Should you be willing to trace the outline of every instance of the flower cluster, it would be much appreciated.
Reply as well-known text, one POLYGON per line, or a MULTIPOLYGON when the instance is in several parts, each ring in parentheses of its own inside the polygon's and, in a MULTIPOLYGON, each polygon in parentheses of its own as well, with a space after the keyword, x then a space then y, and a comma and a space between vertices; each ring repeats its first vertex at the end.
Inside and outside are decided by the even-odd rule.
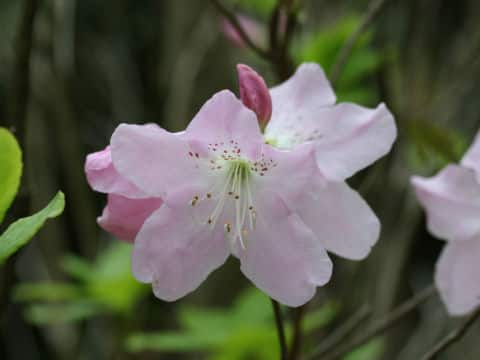
POLYGON ((450 314, 455 315, 463 315, 471 311, 480 305, 480 284, 478 280, 480 273, 480 144, 480 133, 459 164, 451 164, 447 166, 436 175, 430 178, 425 178, 416 176, 412 177, 412 182, 419 200, 427 212, 427 225, 430 232, 434 235, 448 241, 436 265, 435 283, 450 314))
POLYGON ((226 89, 216 94, 200 109, 184 132, 171 133, 155 125, 120 125, 113 134, 110 147, 102 152, 90 155, 85 167, 92 188, 109 194, 109 202, 99 222, 102 227, 120 237, 134 241, 132 265, 134 275, 140 281, 152 284, 155 295, 161 299, 173 301, 196 289, 211 272, 223 264, 230 255, 239 259, 243 274, 274 299, 289 306, 300 306, 312 298, 317 287, 328 283, 332 272, 332 264, 327 251, 349 259, 364 259, 379 237, 380 223, 366 202, 345 183, 345 179, 385 155, 397 136, 393 116, 383 104, 371 109, 348 103, 335 104, 336 97, 322 69, 317 64, 304 64, 284 83, 269 90, 259 75, 244 65, 238 67, 242 100, 226 89))

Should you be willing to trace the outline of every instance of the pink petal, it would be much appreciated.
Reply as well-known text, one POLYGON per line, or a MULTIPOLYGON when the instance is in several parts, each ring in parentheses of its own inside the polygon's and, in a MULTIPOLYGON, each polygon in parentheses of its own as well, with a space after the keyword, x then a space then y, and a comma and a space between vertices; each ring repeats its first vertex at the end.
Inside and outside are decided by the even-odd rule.
POLYGON ((242 64, 238 64, 237 67, 238 77, 239 81, 240 95, 243 104, 253 111, 256 115, 261 126, 265 126, 271 118, 272 112, 272 102, 268 88, 263 78, 251 68, 249 66, 242 64))
POLYGON ((325 284, 330 280, 332 269, 332 264, 324 248, 318 239, 296 214, 291 212, 280 198, 272 193, 264 192, 258 197, 258 210, 256 227, 247 241, 246 249, 239 252, 242 272, 258 287, 274 299, 286 305, 295 307, 300 306, 310 300, 314 295, 317 287, 325 284))
POLYGON ((472 144, 464 156, 462 160, 461 164, 472 169, 476 171, 477 177, 477 181, 480 181, 480 131, 476 136, 472 144))
POLYGON ((380 222, 368 205, 357 192, 351 189, 346 183, 318 182, 318 184, 309 191, 305 192, 303 198, 298 203, 296 211, 304 222, 313 232, 327 250, 345 258, 356 260, 364 259, 369 253, 373 245, 377 242, 380 232, 380 222))
POLYGON ((317 148, 317 157, 318 165, 322 172, 329 180, 342 181, 375 161, 390 151, 392 145, 396 137, 397 132, 393 117, 383 103, 375 109, 371 109, 348 103, 344 103, 330 107, 313 106, 300 108, 294 112, 279 114, 279 118, 273 117, 266 130, 267 138, 277 139, 282 147, 284 142, 288 147, 306 142, 314 142, 317 148))
POLYGON ((288 203, 295 201, 296 197, 305 191, 305 187, 314 177, 323 180, 322 176, 318 171, 315 155, 315 148, 307 144, 288 151, 278 149, 265 144, 262 148, 262 156, 261 161, 267 164, 258 166, 259 173, 264 175, 257 178, 255 185, 257 188, 257 192, 272 191, 279 195, 282 199, 288 203))
POLYGON ((312 63, 306 63, 299 66, 294 75, 289 79, 283 83, 270 89, 273 105, 273 109, 272 122, 280 120, 285 114, 296 114, 301 108, 317 109, 322 106, 332 105, 336 102, 336 97, 324 72, 318 64, 312 63))
POLYGON ((214 95, 211 99, 207 101, 196 115, 189 125, 186 130, 185 136, 191 143, 216 144, 227 143, 231 141, 238 141, 241 152, 249 157, 253 157, 257 156, 263 140, 255 114, 243 105, 241 101, 231 92, 227 90, 223 90, 214 95))
POLYGON ((198 174, 199 170, 192 159, 191 150, 182 134, 170 133, 157 126, 147 125, 132 125, 122 124, 117 127, 112 137, 111 143, 112 155, 115 168, 126 178, 152 197, 165 197, 168 192, 189 183, 203 180, 198 174))
POLYGON ((451 315, 464 315, 470 312, 480 305, 480 283, 478 280, 480 277, 480 239, 478 236, 468 241, 460 241, 448 243, 442 253, 437 264, 435 278, 436 285, 439 290, 442 299, 447 307, 448 311, 451 315))
POLYGON ((134 185, 128 181, 117 172, 113 165, 111 155, 110 146, 107 146, 104 150, 97 152, 88 155, 85 164, 85 172, 89 185, 96 191, 104 193, 113 193, 125 196, 131 198, 138 198, 145 197, 145 194, 134 185))
POLYGON ((135 277, 142 282, 152 283, 154 292, 157 297, 166 301, 174 301, 184 296, 197 288, 207 277, 213 271, 225 262, 229 254, 228 248, 224 239, 223 231, 212 231, 209 226, 201 225, 196 222, 188 206, 178 207, 174 209, 164 205, 151 216, 145 223, 136 239, 132 257, 132 268, 135 277))
POLYGON ((370 109, 353 104, 343 103, 322 111, 318 112, 318 119, 321 123, 320 130, 320 139, 316 142, 317 148, 317 159, 319 167, 324 175, 329 179, 340 181, 345 179, 371 164, 389 152, 397 135, 397 131, 393 116, 383 103, 376 108, 370 109))
POLYGON ((414 187, 418 198, 420 202, 425 209, 427 216, 427 225, 430 232, 440 238, 448 240, 465 240, 477 234, 480 230, 480 185, 477 181, 474 171, 465 167, 454 165, 449 165, 435 176, 430 178, 417 177, 417 176, 412 177, 412 183, 414 187))
POLYGON ((133 242, 138 232, 145 221, 151 214, 161 206, 162 200, 158 198, 140 199, 131 199, 115 194, 109 194, 107 205, 104 210, 102 216, 98 218, 98 224, 105 230, 111 233, 121 240, 133 242))

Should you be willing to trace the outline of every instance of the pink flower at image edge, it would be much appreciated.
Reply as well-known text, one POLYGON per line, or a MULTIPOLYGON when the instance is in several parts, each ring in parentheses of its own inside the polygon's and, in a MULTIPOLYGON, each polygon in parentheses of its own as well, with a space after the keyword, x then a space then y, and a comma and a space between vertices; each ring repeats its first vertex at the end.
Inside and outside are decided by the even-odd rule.
POLYGON ((478 280, 480 276, 480 225, 480 159, 480 136, 478 134, 476 139, 461 161, 460 165, 450 164, 433 177, 427 178, 416 176, 412 177, 412 183, 414 187, 419 201, 425 209, 427 217, 427 226, 432 235, 448 241, 436 265, 435 282, 441 297, 451 315, 464 315, 472 311, 480 305, 480 284, 478 280))

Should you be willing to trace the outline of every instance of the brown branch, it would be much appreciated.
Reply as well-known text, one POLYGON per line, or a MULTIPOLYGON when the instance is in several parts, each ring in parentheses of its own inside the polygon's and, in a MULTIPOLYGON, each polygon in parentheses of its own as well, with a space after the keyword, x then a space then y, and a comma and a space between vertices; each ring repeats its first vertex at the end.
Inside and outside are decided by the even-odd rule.
POLYGON ((220 14, 226 18, 235 29, 238 33, 247 46, 261 57, 268 60, 271 58, 270 53, 257 45, 254 42, 246 32, 240 23, 236 15, 222 4, 219 0, 210 0, 220 14))
POLYGON ((280 349, 281 360, 286 360, 287 358, 287 353, 288 353, 286 341, 285 330, 281 311, 279 303, 272 299, 271 299, 275 320, 276 327, 277 329, 277 333, 279 341, 280 349))
POLYGON ((465 320, 463 324, 456 329, 451 332, 439 342, 420 359, 423 360, 432 360, 438 355, 445 350, 450 346, 462 338, 462 337, 475 322, 480 316, 480 307, 471 315, 465 320))
POLYGON ((341 326, 336 329, 327 337, 316 347, 312 351, 308 356, 306 356, 305 360, 309 360, 313 359, 317 357, 320 358, 327 353, 337 346, 342 342, 371 314, 371 310, 368 305, 364 305, 348 319, 341 326))
POLYGON ((412 311, 414 310, 436 292, 434 285, 430 285, 417 294, 400 305, 384 317, 375 322, 374 325, 353 339, 345 345, 341 346, 331 353, 322 358, 322 360, 332 360, 340 358, 351 351, 396 325, 401 320, 412 311))
POLYGON ((356 43, 359 38, 368 27, 378 14, 383 6, 387 0, 371 0, 366 12, 360 24, 354 33, 349 37, 340 51, 334 64, 331 71, 330 79, 332 84, 335 84, 338 80, 341 73, 356 43))

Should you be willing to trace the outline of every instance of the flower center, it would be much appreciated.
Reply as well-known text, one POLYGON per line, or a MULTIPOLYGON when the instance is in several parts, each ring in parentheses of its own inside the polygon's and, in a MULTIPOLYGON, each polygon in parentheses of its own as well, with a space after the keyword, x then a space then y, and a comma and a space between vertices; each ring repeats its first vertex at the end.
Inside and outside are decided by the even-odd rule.
POLYGON ((225 238, 229 240, 232 248, 237 240, 244 250, 249 233, 255 228, 256 218, 256 211, 253 203, 252 194, 252 178, 255 167, 248 161, 240 158, 226 159, 216 159, 223 170, 222 174, 215 183, 210 191, 203 196, 194 196, 189 204, 193 207, 207 205, 207 213, 211 214, 205 219, 200 219, 200 222, 209 226, 213 229, 219 222, 223 223, 225 238))

